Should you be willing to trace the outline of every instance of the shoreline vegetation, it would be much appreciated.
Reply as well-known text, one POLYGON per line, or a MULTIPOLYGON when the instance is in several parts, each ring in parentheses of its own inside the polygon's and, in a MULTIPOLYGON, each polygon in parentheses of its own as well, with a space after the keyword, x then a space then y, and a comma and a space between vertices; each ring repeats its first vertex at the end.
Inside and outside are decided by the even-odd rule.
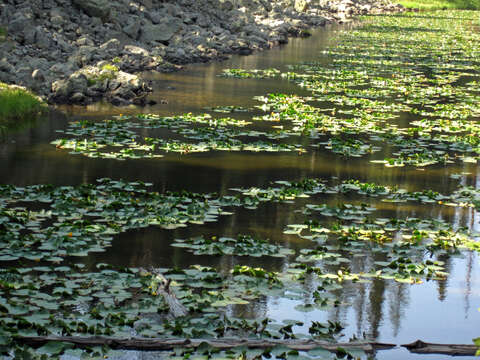
POLYGON ((46 104, 38 97, 31 92, 24 88, 12 85, 8 85, 0 82, 0 133, 1 133, 10 128, 18 128, 18 120, 29 119, 34 119, 46 111, 46 104))
POLYGON ((480 10, 480 0, 397 0, 396 2, 404 7, 408 9, 429 10, 448 10, 446 9, 455 10, 480 10))

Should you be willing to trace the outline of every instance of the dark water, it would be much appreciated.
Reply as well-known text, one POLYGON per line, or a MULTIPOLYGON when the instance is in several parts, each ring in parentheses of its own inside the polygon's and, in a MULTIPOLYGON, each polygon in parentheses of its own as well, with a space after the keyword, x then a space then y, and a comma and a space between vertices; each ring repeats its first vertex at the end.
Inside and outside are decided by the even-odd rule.
MULTIPOLYGON (((69 185, 92 182, 102 177, 153 182, 155 191, 182 190, 225 193, 230 187, 265 186, 276 180, 298 180, 308 177, 355 179, 414 190, 430 189, 446 193, 457 187, 459 181, 448 177, 454 173, 471 173, 460 180, 463 185, 480 185, 480 172, 476 165, 432 166, 423 171, 410 168, 386 168, 369 162, 370 158, 383 158, 381 154, 359 159, 346 159, 320 149, 306 154, 207 153, 190 155, 168 154, 163 159, 147 160, 101 160, 69 155, 48 143, 59 136, 54 130, 66 128, 68 121, 81 118, 101 118, 117 114, 148 112, 167 115, 189 112, 200 113, 204 107, 230 105, 249 107, 257 104, 251 97, 272 92, 303 94, 296 85, 285 80, 226 79, 217 76, 224 68, 277 68, 284 71, 288 64, 321 59, 320 51, 335 38, 336 27, 314 31, 314 37, 306 39, 294 39, 286 46, 247 57, 236 57, 221 63, 191 65, 181 72, 170 74, 145 74, 153 83, 155 91, 152 97, 160 104, 142 109, 133 107, 121 108, 101 104, 87 107, 62 107, 48 119, 29 129, 12 134, 0 145, 0 183, 23 185, 42 183, 69 185)), ((278 319, 298 319, 306 322, 330 319, 343 322, 347 339, 352 336, 399 344, 421 339, 425 341, 447 343, 471 343, 472 338, 480 336, 480 275, 477 255, 469 253, 462 257, 446 259, 449 276, 446 281, 430 281, 418 286, 384 281, 347 285, 339 295, 344 305, 330 310, 301 313, 293 309, 299 301, 271 298, 248 307, 238 307, 231 310, 247 317, 270 317, 278 319)), ((244 260, 230 257, 198 257, 169 245, 174 238, 184 238, 201 234, 231 236, 241 233, 252 233, 298 250, 308 245, 301 239, 283 234, 284 227, 297 221, 293 206, 286 204, 266 204, 255 210, 237 210, 234 215, 222 217, 218 223, 171 231, 149 228, 120 235, 107 252, 90 256, 84 262, 91 265, 102 261, 120 266, 188 266, 192 264, 210 265, 228 271, 234 264, 243 263, 279 271, 286 267, 289 260, 264 258, 244 260)), ((480 231, 478 214, 470 209, 429 209, 430 213, 422 216, 444 219, 457 225, 480 231)), ((425 209, 409 204, 376 203, 377 208, 390 217, 420 216, 425 209)), ((400 349, 378 352, 376 359, 439 359, 443 356, 417 356, 400 349)), ((330 195, 325 202, 354 201, 330 195)), ((253 116, 249 113, 238 116, 253 116)))

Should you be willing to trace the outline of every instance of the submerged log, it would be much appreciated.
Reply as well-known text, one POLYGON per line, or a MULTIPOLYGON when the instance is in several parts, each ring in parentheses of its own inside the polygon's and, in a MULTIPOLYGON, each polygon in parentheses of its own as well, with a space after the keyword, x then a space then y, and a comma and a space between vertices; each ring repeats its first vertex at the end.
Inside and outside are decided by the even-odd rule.
POLYGON ((251 348, 265 349, 281 345, 289 348, 293 350, 306 351, 320 347, 326 350, 334 352, 341 348, 347 350, 362 350, 370 353, 376 350, 389 349, 397 346, 394 344, 371 342, 362 342, 334 343, 321 341, 298 339, 280 340, 258 339, 190 339, 182 339, 174 338, 170 339, 150 338, 118 338, 98 336, 90 337, 70 337, 48 336, 17 336, 16 341, 36 347, 51 341, 57 341, 70 343, 79 347, 100 346, 106 345, 113 349, 136 350, 171 350, 176 347, 189 348, 196 348, 205 343, 217 349, 224 350, 241 346, 245 346, 251 348))
POLYGON ((474 356, 479 348, 475 345, 471 344, 443 344, 429 343, 418 340, 409 344, 404 344, 400 346, 407 348, 411 352, 421 354, 442 354, 454 356, 474 356))

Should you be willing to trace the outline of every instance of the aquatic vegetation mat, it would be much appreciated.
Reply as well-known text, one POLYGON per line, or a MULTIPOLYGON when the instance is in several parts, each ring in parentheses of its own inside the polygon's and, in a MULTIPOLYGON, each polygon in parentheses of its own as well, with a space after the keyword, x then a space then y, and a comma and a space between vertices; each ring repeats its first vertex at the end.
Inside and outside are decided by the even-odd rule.
MULTIPOLYGON (((480 190, 462 183, 446 194, 428 189, 413 191, 386 184, 368 183, 357 180, 303 178, 296 181, 277 181, 271 184, 223 190, 222 195, 179 192, 158 193, 150 190, 150 184, 102 179, 94 184, 55 187, 47 185, 16 186, 0 185, 0 349, 3 355, 20 358, 66 355, 79 356, 115 356, 100 345, 80 347, 61 341, 50 341, 38 348, 25 346, 21 339, 32 337, 100 336, 116 339, 243 339, 273 341, 308 340, 337 342, 344 337, 344 321, 295 320, 302 314, 352 307, 345 292, 358 292, 364 286, 420 286, 426 282, 445 283, 449 277, 449 259, 480 252, 479 237, 473 225, 452 221, 451 211, 477 213, 480 208, 480 190), (86 265, 89 253, 107 251, 118 234, 153 226, 169 230, 195 226, 192 236, 177 235, 171 244, 177 251, 209 258, 221 257, 223 266, 217 268, 194 265, 184 268, 115 268, 106 264, 86 265), (252 228, 231 235, 200 227, 239 212, 255 215, 260 207, 285 208, 289 215, 277 224, 279 236, 268 239, 252 228), (256 305, 267 309, 271 302, 289 302, 293 320, 266 312, 260 317, 252 310, 256 305), (260 257, 282 258, 282 267, 255 266, 260 257)), ((290 65, 286 72, 275 69, 226 69, 222 81, 262 81, 277 77, 296 83, 304 95, 274 93, 255 96, 256 107, 222 106, 207 108, 205 114, 117 116, 103 121, 84 120, 71 122, 54 145, 75 155, 115 160, 158 158, 170 153, 186 155, 210 151, 286 152, 297 153, 327 151, 344 160, 361 157, 381 167, 421 167, 478 162, 480 155, 480 61, 480 43, 472 23, 479 20, 474 12, 433 12, 425 16, 414 15, 365 17, 362 25, 339 34, 337 43, 318 56, 320 61, 290 65)), ((301 351, 278 345, 269 350, 244 348, 220 349, 205 344, 195 347, 181 346, 163 355, 167 358, 189 359, 232 358, 254 359, 269 358, 308 359, 315 358, 366 358, 365 354, 335 347, 333 354, 323 348, 301 351)), ((451 179, 464 179, 462 174, 453 174, 451 179)))
MULTIPOLYGON (((25 262, 19 267, 3 267, 0 271, 0 332, 5 351, 10 353, 61 354, 106 353, 100 348, 75 348, 69 343, 48 343, 36 350, 22 345, 22 337, 41 336, 83 336, 98 335, 122 338, 134 336, 141 338, 196 338, 255 337, 261 339, 318 339, 334 341, 342 333, 342 323, 312 321, 307 324, 295 320, 257 319, 241 319, 231 315, 230 310, 237 306, 247 306, 267 297, 297 301, 295 312, 312 312, 345 305, 336 290, 369 281, 391 281, 412 284, 445 279, 448 275, 441 257, 458 255, 463 251, 480 251, 476 234, 439 219, 406 217, 385 218, 375 217, 376 208, 370 200, 389 202, 412 202, 426 206, 479 208, 480 192, 470 187, 460 187, 449 195, 428 190, 416 192, 354 180, 337 180, 307 179, 297 182, 279 181, 266 188, 236 188, 226 195, 183 193, 160 193, 149 191, 149 184, 102 179, 93 185, 55 187, 46 185, 24 187, 0 186, 0 236, 1 260, 3 264, 25 262), (285 234, 310 241, 312 246, 297 252, 251 235, 240 235, 234 238, 216 236, 174 240, 172 245, 200 255, 257 256, 289 257, 288 267, 282 272, 244 265, 234 265, 227 272, 197 265, 184 269, 120 269, 97 263, 96 269, 88 269, 83 263, 70 262, 62 264, 67 258, 84 256, 93 251, 103 251, 110 245, 114 235, 128 230, 150 226, 160 226, 167 229, 213 221, 239 207, 253 210, 269 202, 278 202, 288 206, 294 205, 303 223, 285 225, 285 234), (339 195, 359 195, 364 202, 331 205, 321 202, 339 195), (173 294, 181 309, 180 314, 173 308, 171 299, 164 294, 173 294), (375 261, 357 262, 373 253, 375 261)), ((289 357, 300 355, 297 351, 286 349, 289 357)), ((194 351, 183 349, 180 356, 194 351)), ((267 355, 264 349, 255 356, 267 355)))
POLYGON ((232 118, 213 118, 208 114, 195 115, 189 114, 171 117, 161 117, 149 114, 141 114, 135 117, 123 116, 99 122, 86 120, 71 122, 65 134, 73 137, 58 139, 51 143, 59 149, 69 149, 71 154, 80 154, 93 158, 100 158, 120 160, 163 157, 165 153, 174 153, 187 154, 212 151, 287 152, 293 151, 300 152, 305 151, 300 144, 275 143, 268 140, 278 138, 273 134, 251 130, 237 130, 246 126, 249 122, 232 118), (136 133, 137 129, 145 129, 149 130, 162 129, 171 134, 167 136, 143 137, 136 133), (267 140, 259 140, 262 136, 267 140), (195 127, 191 125, 204 125, 195 127))
MULTIPOLYGON (((474 12, 431 12, 429 17, 406 14, 399 16, 365 17, 363 26, 340 33, 337 43, 319 55, 320 61, 290 65, 289 71, 281 72, 276 69, 225 69, 221 76, 235 78, 257 78, 283 77, 310 92, 310 96, 274 93, 255 97, 261 104, 254 109, 264 114, 253 114, 250 120, 240 120, 233 118, 220 118, 207 114, 190 114, 168 117, 141 114, 135 117, 119 117, 101 122, 83 121, 71 123, 65 134, 69 136, 53 142, 58 148, 93 157, 120 159, 161 157, 166 151, 185 154, 209 151, 295 152, 302 153, 318 148, 333 152, 344 158, 367 156, 371 162, 389 167, 446 165, 457 162, 476 163, 480 156, 480 93, 478 89, 480 64, 478 58, 480 51, 477 32, 471 22, 479 16, 474 12), (164 129, 163 133, 145 137, 138 134, 137 129, 164 129), (455 21, 451 21, 448 13, 455 17, 455 21), (272 129, 266 131, 265 124, 272 129)), ((213 114, 243 112, 251 115, 253 110, 232 106, 208 108, 213 114)))

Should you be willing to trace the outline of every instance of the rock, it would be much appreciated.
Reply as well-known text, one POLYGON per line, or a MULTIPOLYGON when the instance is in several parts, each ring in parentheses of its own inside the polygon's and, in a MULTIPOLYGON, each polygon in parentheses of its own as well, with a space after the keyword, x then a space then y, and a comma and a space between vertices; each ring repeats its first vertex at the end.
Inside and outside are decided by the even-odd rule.
POLYGON ((103 20, 107 20, 110 14, 111 9, 109 1, 105 0, 72 0, 72 2, 90 16, 99 18, 103 20))
POLYGON ((76 104, 83 103, 84 103, 86 98, 84 94, 80 92, 76 92, 70 97, 70 101, 73 103, 78 103, 76 104))
POLYGON ((160 13, 155 11, 153 12, 148 12, 146 15, 146 17, 150 19, 153 24, 159 24, 161 21, 162 17, 160 13))
POLYGON ((9 73, 13 73, 15 70, 15 68, 5 59, 0 59, 0 71, 9 73))
POLYGON ((146 43, 159 42, 165 42, 170 40, 175 33, 179 31, 181 27, 180 20, 170 17, 168 17, 163 19, 159 25, 155 25, 153 24, 144 26, 141 30, 141 41, 146 43))
POLYGON ((24 15, 21 13, 16 13, 13 18, 8 24, 8 32, 11 34, 23 34, 24 32, 29 30, 33 25, 33 23, 32 19, 28 18, 24 15))
POLYGON ((53 65, 49 68, 49 72, 58 77, 64 77, 72 73, 79 68, 78 67, 78 66, 72 62, 70 61, 65 62, 67 63, 58 63, 53 65))
POLYGON ((32 73, 32 79, 36 82, 41 82, 45 81, 45 77, 43 73, 40 69, 35 69, 32 73))
POLYGON ((154 103, 156 103, 156 102, 152 100, 148 101, 147 99, 147 95, 145 93, 144 95, 136 97, 132 100, 132 103, 139 106, 144 106, 147 104, 152 105, 152 101, 154 103))
POLYGON ((0 70, 0 82, 9 83, 11 83, 15 81, 15 77, 12 73, 8 72, 4 72, 0 70))
POLYGON ((135 91, 134 93, 133 90, 126 86, 120 86, 117 90, 112 93, 115 97, 119 97, 123 99, 130 100, 136 97, 135 91))
POLYGON ((232 2, 228 0, 218 0, 220 3, 220 8, 225 11, 231 11, 234 7, 232 2))
POLYGON ((36 29, 32 27, 28 28, 23 31, 23 40, 24 44, 28 45, 32 45, 36 43, 36 29))
MULTIPOLYGON (((51 45, 52 41, 52 39, 51 34, 46 31, 42 27, 38 26, 35 30, 36 35, 35 36, 35 46, 42 49, 49 49, 51 45)), ((68 47, 67 43, 64 47, 68 47)), ((57 43, 58 45, 58 40, 57 43)))
POLYGON ((76 44, 78 46, 93 46, 94 44, 92 40, 87 36, 83 36, 77 39, 76 44))
POLYGON ((66 80, 58 80, 52 84, 52 91, 55 97, 61 101, 68 101, 74 93, 84 93, 88 86, 88 81, 85 75, 77 72, 73 74, 66 80))
POLYGON ((126 45, 123 50, 125 54, 141 56, 149 56, 149 52, 145 49, 137 46, 130 45, 126 45))
POLYGON ((295 0, 294 7, 297 12, 304 12, 307 10, 308 6, 308 2, 305 0, 295 0))
POLYGON ((135 20, 128 25, 123 28, 123 32, 133 39, 136 40, 139 38, 140 32, 140 22, 135 20))
POLYGON ((105 54, 109 57, 114 57, 119 55, 122 49, 122 46, 119 40, 115 38, 114 38, 104 43, 99 47, 99 51, 102 52, 107 53, 105 54))
POLYGON ((130 102, 117 96, 110 98, 109 100, 112 104, 116 106, 120 106, 129 105, 130 103, 130 102))
POLYGON ((272 11, 273 8, 271 3, 269 1, 265 0, 259 0, 259 1, 265 9, 268 12, 272 11))

